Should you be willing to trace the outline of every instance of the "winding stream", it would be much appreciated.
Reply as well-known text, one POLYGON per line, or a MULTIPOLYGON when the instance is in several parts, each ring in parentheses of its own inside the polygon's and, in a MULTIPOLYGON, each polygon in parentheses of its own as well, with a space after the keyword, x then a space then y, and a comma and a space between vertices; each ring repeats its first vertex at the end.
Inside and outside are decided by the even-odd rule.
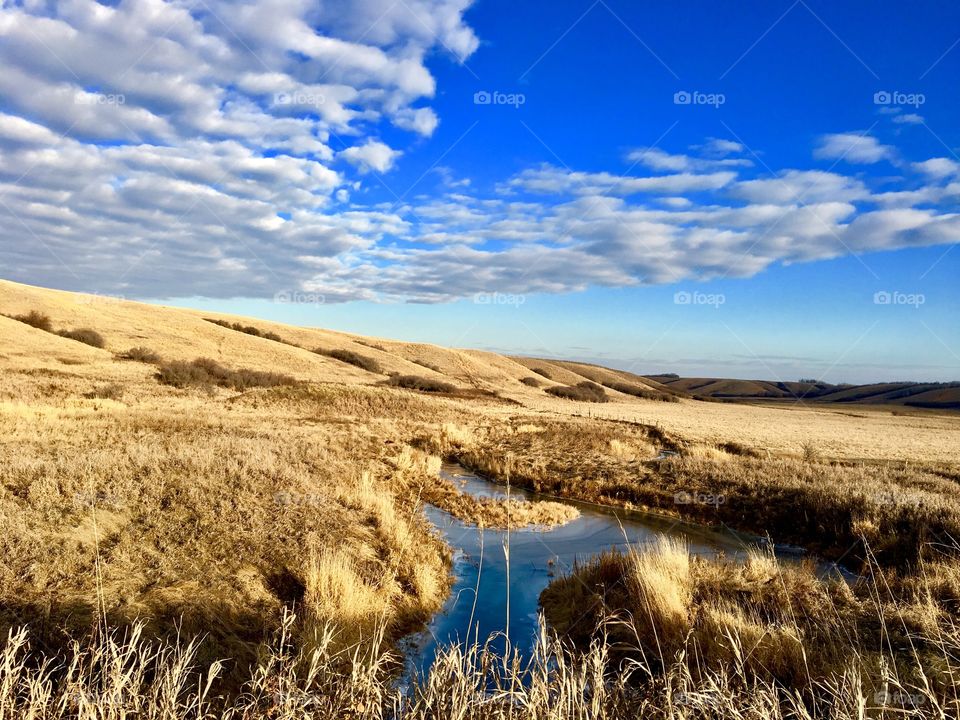
MULTIPOLYGON (((538 629, 538 603, 540 594, 555 576, 569 572, 576 561, 583 561, 605 550, 648 543, 662 536, 684 538, 694 555, 745 558, 747 550, 757 545, 755 539, 655 515, 567 500, 559 500, 578 508, 581 517, 563 526, 550 529, 536 528, 513 529, 509 535, 509 570, 505 555, 506 530, 478 529, 431 505, 424 508, 427 516, 454 552, 454 583, 444 608, 434 616, 426 629, 406 638, 407 674, 419 674, 428 671, 440 646, 459 641, 485 641, 493 634, 499 634, 493 643, 498 652, 504 651, 509 587, 509 639, 513 648, 528 656, 538 629)), ((465 492, 477 496, 506 498, 506 488, 473 474, 454 464, 445 464, 440 473, 465 492)), ((514 488, 511 497, 526 500, 544 499, 534 493, 514 488)), ((777 548, 778 553, 797 558, 796 550, 777 548)))

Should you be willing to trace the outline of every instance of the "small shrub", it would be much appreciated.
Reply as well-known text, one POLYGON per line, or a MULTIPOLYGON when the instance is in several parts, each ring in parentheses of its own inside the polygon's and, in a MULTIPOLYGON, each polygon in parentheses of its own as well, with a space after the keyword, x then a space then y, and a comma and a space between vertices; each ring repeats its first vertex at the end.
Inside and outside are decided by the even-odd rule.
POLYGON ((106 344, 105 340, 101 334, 94 330, 87 328, 82 328, 74 330, 64 330, 57 333, 62 337, 86 344, 96 348, 104 348, 106 344))
POLYGON ((416 364, 431 370, 435 372, 442 373, 441 368, 434 364, 429 363, 425 361, 415 359, 411 361, 416 364))
POLYGON ((346 349, 337 349, 328 351, 321 349, 313 351, 318 354, 333 358, 342 362, 350 364, 365 370, 369 372, 378 374, 382 372, 380 364, 374 359, 346 349))
POLYGON ((533 372, 547 379, 552 379, 551 375, 546 369, 542 368, 530 368, 533 372))
POLYGON ((390 378, 386 383, 386 385, 425 392, 450 393, 455 392, 457 388, 452 384, 419 376, 409 375, 397 375, 390 378))
POLYGON ((738 442, 728 441, 718 445, 719 449, 730 454, 745 457, 760 458, 761 454, 755 450, 738 442))
POLYGON ((233 370, 224 366, 209 358, 200 358, 191 362, 175 361, 165 363, 160 366, 157 378, 161 383, 180 388, 195 386, 211 388, 215 386, 242 390, 254 387, 273 387, 283 385, 294 385, 297 381, 292 377, 284 374, 245 369, 233 370))
POLYGON ((17 315, 10 318, 47 332, 53 332, 52 321, 47 315, 34 310, 24 315, 17 315))
POLYGON ((804 461, 811 463, 817 462, 820 458, 820 454, 815 445, 807 441, 802 448, 804 461))
POLYGON ((535 388, 539 388, 541 384, 540 381, 533 377, 525 377, 519 381, 523 384, 535 388))
POLYGON ((121 400, 124 393, 124 386, 118 383, 111 383, 96 387, 91 391, 85 394, 84 397, 90 399, 98 399, 121 400))
POLYGON ((124 359, 153 364, 161 363, 162 359, 158 353, 146 347, 139 346, 129 350, 121 356, 124 359))
POLYGON ((557 397, 579 401, 600 403, 610 401, 602 386, 590 381, 585 381, 573 386, 555 386, 546 389, 546 392, 557 397))

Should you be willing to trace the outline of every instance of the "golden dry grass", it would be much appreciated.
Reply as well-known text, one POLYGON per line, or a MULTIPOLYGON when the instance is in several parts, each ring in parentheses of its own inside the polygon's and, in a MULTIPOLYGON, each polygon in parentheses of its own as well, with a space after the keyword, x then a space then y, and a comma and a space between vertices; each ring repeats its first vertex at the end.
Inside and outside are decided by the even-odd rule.
MULTIPOLYGON (((309 700, 315 717, 386 717, 468 717, 690 717, 689 698, 678 704, 675 693, 713 697, 728 717, 779 717, 804 705, 783 682, 800 684, 798 653, 814 641, 810 624, 773 613, 797 593, 817 620, 827 607, 864 607, 862 597, 843 606, 837 591, 756 558, 743 568, 710 569, 670 547, 636 560, 627 585, 653 621, 633 626, 634 639, 655 629, 661 648, 680 647, 695 629, 704 672, 664 655, 634 667, 636 683, 614 661, 624 637, 575 652, 547 642, 549 655, 527 675, 470 647, 446 651, 427 685, 400 699, 390 685, 392 641, 440 607, 449 581, 446 551, 419 511, 428 501, 467 520, 493 526, 566 522, 576 513, 566 504, 477 501, 436 476, 442 459, 456 459, 498 480, 561 496, 645 508, 809 544, 828 555, 865 559, 865 536, 879 565, 901 569, 883 578, 896 603, 877 603, 874 627, 897 620, 928 645, 958 646, 943 609, 958 611, 960 576, 947 539, 960 536, 958 421, 949 414, 796 408, 642 400, 611 391, 609 403, 589 406, 548 396, 542 387, 581 382, 603 369, 558 362, 541 388, 524 385, 531 364, 491 353, 448 349, 221 316, 281 337, 282 343, 209 323, 210 314, 49 291, 0 281, 0 314, 46 313, 58 328, 90 327, 105 337, 103 350, 0 317, 0 626, 27 625, 38 657, 64 660, 65 669, 23 664, 25 634, 9 638, 0 667, 0 718, 189 717, 300 718, 309 700), (149 352, 124 359, 131 348, 145 348, 172 362, 209 357, 226 366, 292 375, 295 386, 247 389, 163 386, 149 352), (385 378, 312 351, 317 348, 371 357, 387 373, 415 375, 456 385, 463 394, 443 397, 378 385, 385 378), (87 647, 68 644, 96 624, 131 628, 145 621, 141 635, 114 642, 101 631, 87 647), (208 668, 225 677, 212 682, 214 696, 246 686, 248 695, 221 709, 204 690, 208 668), (744 681, 748 655, 777 670, 744 681), (676 503, 677 493, 724 498, 722 503, 676 503), (281 649, 267 640, 292 610, 281 649), (158 635, 168 643, 158 656, 142 635, 158 635), (512 688, 491 703, 489 684, 512 688), (722 664, 741 663, 741 676, 726 676, 722 664), (176 638, 185 638, 207 635, 198 648, 176 638), (753 606, 740 600, 764 587, 753 606)), ((855 695, 874 688, 859 681, 865 667, 840 663, 844 670, 825 678, 839 718, 856 717, 855 695)), ((916 691, 917 674, 898 681, 916 691)), ((824 647, 843 647, 833 635, 824 647)))

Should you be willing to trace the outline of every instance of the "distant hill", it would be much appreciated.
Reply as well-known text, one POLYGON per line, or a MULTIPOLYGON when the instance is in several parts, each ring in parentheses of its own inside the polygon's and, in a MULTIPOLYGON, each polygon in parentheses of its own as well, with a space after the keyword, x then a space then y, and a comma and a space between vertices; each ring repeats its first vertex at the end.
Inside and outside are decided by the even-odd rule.
MULTIPOLYGON (((940 409, 960 409, 960 383, 892 383, 856 386, 808 382, 781 383, 717 378, 682 378, 672 374, 646 376, 584 362, 507 356, 496 353, 368 337, 330 330, 292 326, 265 320, 133 302, 115 298, 46 289, 0 280, 0 371, 8 372, 10 388, 19 385, 13 379, 26 373, 51 378, 51 389, 62 378, 120 382, 152 378, 156 370, 148 364, 123 360, 132 348, 147 350, 168 361, 190 361, 206 357, 232 368, 282 372, 297 379, 353 385, 380 385, 395 375, 451 385, 459 396, 483 395, 526 406, 565 411, 577 408, 547 393, 556 386, 574 386, 588 381, 603 386, 611 407, 649 405, 649 401, 675 401, 679 400, 817 402, 836 404, 868 404, 940 409), (102 346, 91 346, 62 335, 81 330, 102 336, 102 346), (51 326, 46 331, 14 319, 34 312, 47 318, 51 326)), ((17 393, 0 387, 0 398, 17 393)), ((666 412, 668 406, 658 405, 656 413, 666 412)))
POLYGON ((665 389, 700 399, 719 400, 768 400, 799 401, 838 404, 879 404, 921 408, 944 409, 960 409, 960 382, 937 383, 907 382, 881 383, 861 385, 833 385, 828 383, 807 381, 783 382, 713 378, 683 378, 670 374, 645 376, 646 381, 658 384, 665 389))

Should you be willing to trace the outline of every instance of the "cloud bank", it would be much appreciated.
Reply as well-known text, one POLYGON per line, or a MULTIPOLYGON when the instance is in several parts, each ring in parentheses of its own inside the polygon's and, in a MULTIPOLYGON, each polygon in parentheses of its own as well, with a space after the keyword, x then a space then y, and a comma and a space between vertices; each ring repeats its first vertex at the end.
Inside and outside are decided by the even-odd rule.
POLYGON ((528 168, 486 190, 476 189, 460 168, 437 167, 434 194, 388 205, 358 205, 355 190, 403 163, 405 148, 384 142, 385 130, 412 143, 431 135, 441 120, 429 105, 437 87, 424 59, 435 52, 457 61, 474 54, 479 41, 463 19, 469 0, 355 0, 180 3, 157 0, 124 0, 110 6, 87 0, 27 0, 0 5, 0 210, 5 233, 0 243, 0 275, 27 282, 143 297, 268 297, 298 289, 325 294, 326 299, 443 302, 481 292, 572 292, 592 286, 622 286, 751 276, 773 265, 960 241, 960 217, 951 211, 960 195, 960 164, 944 157, 905 162, 895 148, 864 132, 840 132, 820 138, 811 150, 812 167, 770 170, 737 141, 711 138, 675 154, 656 147, 630 150, 617 170, 574 169, 548 164, 528 168), (894 177, 875 187, 859 175, 865 166, 886 163, 894 177))

